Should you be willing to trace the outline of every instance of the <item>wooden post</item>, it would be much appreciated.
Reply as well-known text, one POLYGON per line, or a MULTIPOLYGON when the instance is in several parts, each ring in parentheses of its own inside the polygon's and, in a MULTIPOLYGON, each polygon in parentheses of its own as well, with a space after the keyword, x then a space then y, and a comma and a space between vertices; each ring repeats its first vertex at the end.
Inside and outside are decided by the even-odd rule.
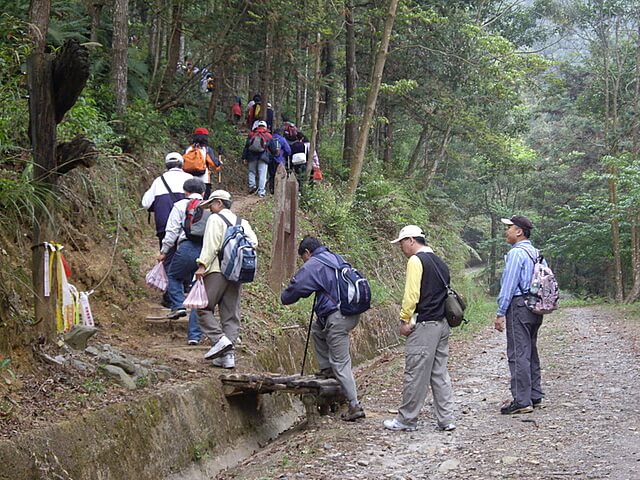
POLYGON ((274 190, 274 219, 271 269, 269 273, 269 284, 273 291, 278 292, 293 274, 295 270, 297 254, 296 236, 297 228, 298 184, 294 174, 287 176, 284 165, 279 165, 276 174, 274 190))

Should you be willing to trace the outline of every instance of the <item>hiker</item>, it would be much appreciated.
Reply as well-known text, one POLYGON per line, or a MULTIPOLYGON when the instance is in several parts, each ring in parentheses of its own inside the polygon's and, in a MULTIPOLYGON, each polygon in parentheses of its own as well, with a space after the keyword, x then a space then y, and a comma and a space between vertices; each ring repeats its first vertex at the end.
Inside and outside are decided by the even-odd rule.
POLYGON ((429 385, 433 396, 433 407, 438 428, 444 431, 455 430, 451 382, 447 367, 449 348, 448 341, 450 333, 450 328, 445 316, 445 302, 447 290, 440 277, 449 282, 450 274, 447 266, 426 244, 425 236, 421 228, 415 225, 407 225, 400 230, 398 237, 390 243, 398 244, 403 254, 408 258, 404 293, 400 312, 399 333, 406 337, 404 383, 403 387, 402 402, 395 418, 384 420, 383 424, 386 429, 397 431, 413 431, 417 429, 418 417, 427 397, 429 385))
POLYGON ((161 175, 154 180, 149 188, 142 197, 142 207, 153 213, 160 247, 164 237, 167 220, 174 203, 184 198, 183 186, 185 181, 194 177, 182 170, 183 162, 183 158, 181 154, 176 152, 172 152, 166 155, 165 160, 166 172, 161 175))
MULTIPOLYGON (((291 149, 290 164, 290 169, 295 173, 298 183, 300 195, 304 193, 306 177, 308 154, 310 147, 310 142, 300 130, 297 130, 297 137, 295 141, 290 144, 291 149)), ((316 152, 314 150, 313 159, 313 165, 319 169, 319 160, 316 152)))
POLYGON ((527 217, 515 215, 508 219, 504 218, 500 221, 506 225, 505 240, 512 246, 505 258, 505 266, 501 280, 501 287, 497 300, 498 306, 495 322, 495 329, 502 333, 506 328, 508 361, 511 377, 510 386, 512 401, 501 406, 501 413, 507 415, 533 412, 533 408, 541 405, 544 394, 541 388, 541 372, 537 346, 538 331, 543 321, 543 316, 535 314, 526 307, 525 300, 533 274, 534 266, 533 258, 537 258, 539 253, 529 240, 533 224, 527 217))
POLYGON ((253 130, 252 126, 256 120, 260 120, 261 96, 260 94, 255 94, 252 99, 249 103, 247 107, 246 120, 247 127, 251 130, 253 130))
POLYGON ((268 172, 268 188, 270 193, 274 195, 275 181, 275 175, 279 165, 285 165, 285 161, 291 154, 291 149, 289 144, 283 136, 281 129, 277 129, 274 133, 271 140, 267 145, 269 157, 268 172))
POLYGON ((349 403, 348 412, 341 417, 346 421, 354 421, 365 416, 364 410, 358 401, 355 381, 352 370, 349 348, 349 334, 359 322, 361 315, 343 316, 338 306, 338 284, 336 270, 326 265, 323 261, 337 267, 345 262, 342 257, 329 251, 317 238, 307 236, 299 243, 298 252, 304 263, 291 279, 289 285, 281 294, 281 302, 285 305, 292 304, 315 293, 314 310, 316 317, 311 324, 311 333, 320 370, 318 376, 336 378, 340 384, 343 392, 349 403))
MULTIPOLYGON (((208 305, 205 309, 201 309, 197 312, 199 325, 203 333, 211 340, 213 347, 204 355, 204 359, 213 359, 213 366, 227 368, 235 368, 235 356, 233 348, 240 332, 240 303, 241 283, 230 281, 221 273, 219 256, 223 243, 228 224, 235 225, 238 218, 230 209, 232 203, 230 193, 224 190, 217 190, 212 192, 209 199, 201 204, 210 208, 211 214, 207 222, 200 255, 196 261, 199 266, 195 273, 196 277, 204 278, 204 282, 208 298, 208 305), (214 309, 218 305, 219 319, 214 316, 214 309)), ((242 219, 241 224, 254 249, 258 244, 257 237, 247 220, 242 219)))
POLYGON ((242 109, 241 98, 237 95, 233 104, 231 108, 231 118, 233 123, 235 124, 239 124, 241 120, 242 116, 242 109))
POLYGON ((257 124, 256 128, 248 134, 241 159, 245 160, 248 168, 248 180, 249 194, 257 193, 260 198, 264 198, 266 193, 265 189, 267 178, 269 159, 267 147, 272 138, 271 134, 267 130, 265 121, 260 120, 257 124))
MULTIPOLYGON (((144 194, 141 201, 142 207, 148 210, 148 212, 153 212, 157 236, 161 248, 163 239, 165 235, 167 220, 174 203, 184 198, 183 185, 186 180, 193 178, 192 176, 182 170, 183 162, 183 158, 181 154, 177 152, 171 152, 165 156, 165 163, 166 171, 152 182, 151 186, 144 194)), ((175 249, 175 248, 168 251, 163 261, 165 271, 168 271, 175 249)), ((165 291, 163 295, 162 306, 169 307, 168 293, 165 291)))
POLYGON ((271 103, 267 103, 267 107, 266 118, 265 120, 267 124, 267 128, 269 132, 273 132, 274 115, 274 111, 271 103))
POLYGON ((201 127, 194 130, 191 144, 186 150, 184 154, 184 170, 203 181, 205 185, 205 191, 204 198, 207 199, 212 189, 212 172, 218 172, 222 167, 222 162, 216 155, 213 149, 209 145, 209 130, 201 127))
MULTIPOLYGON (((175 203, 168 217, 165 236, 162 242, 158 261, 163 261, 170 249, 177 249, 167 272, 168 282, 168 295, 171 311, 167 318, 176 319, 186 316, 186 310, 183 305, 185 296, 184 291, 184 286, 191 286, 193 277, 197 268, 196 259, 199 255, 202 247, 202 238, 187 237, 184 227, 187 211, 193 204, 193 209, 198 204, 192 200, 202 201, 205 185, 200 179, 192 178, 184 182, 183 187, 185 198, 175 203)), ((198 325, 196 311, 192 309, 189 319, 187 341, 188 345, 197 345, 203 335, 198 325)))

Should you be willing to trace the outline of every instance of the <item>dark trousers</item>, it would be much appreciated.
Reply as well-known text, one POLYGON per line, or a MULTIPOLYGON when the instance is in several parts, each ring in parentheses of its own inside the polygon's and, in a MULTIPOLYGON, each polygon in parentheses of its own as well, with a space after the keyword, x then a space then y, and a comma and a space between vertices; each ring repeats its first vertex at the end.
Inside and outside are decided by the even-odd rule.
POLYGON ((538 331, 542 323, 543 316, 533 314, 525 305, 524 298, 520 296, 513 298, 506 313, 506 326, 508 362, 511 375, 510 389, 514 400, 518 405, 524 406, 531 405, 533 401, 543 398, 544 394, 541 389, 541 382, 540 363, 537 348, 538 331))

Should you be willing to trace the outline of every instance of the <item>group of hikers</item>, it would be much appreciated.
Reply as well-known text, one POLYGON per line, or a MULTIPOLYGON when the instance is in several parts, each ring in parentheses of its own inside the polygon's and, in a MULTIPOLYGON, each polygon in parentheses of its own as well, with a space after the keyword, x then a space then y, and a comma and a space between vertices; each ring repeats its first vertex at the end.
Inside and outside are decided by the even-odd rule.
MULTIPOLYGON (((248 248, 257 248, 258 239, 250 224, 231 211, 232 195, 226 190, 212 190, 212 177, 222 166, 222 160, 208 144, 208 131, 204 128, 195 128, 192 143, 183 154, 172 152, 165 156, 166 171, 154 181, 143 197, 142 206, 154 214, 160 250, 156 260, 165 266, 168 284, 162 303, 170 309, 169 319, 186 317, 185 294, 197 279, 203 281, 208 306, 192 310, 189 316, 187 343, 195 346, 206 336, 213 345, 204 355, 215 367, 235 369, 235 346, 240 330, 240 299, 242 282, 222 269, 230 233, 240 231, 248 248)), ((425 234, 418 225, 406 225, 391 243, 397 244, 407 260, 405 288, 399 318, 399 334, 406 337, 404 384, 401 405, 395 418, 384 420, 385 429, 411 431, 416 429, 420 412, 431 388, 436 421, 439 430, 450 431, 456 429, 448 364, 450 328, 445 312, 450 276, 448 267, 427 244, 425 234)), ((348 403, 348 411, 341 416, 346 422, 366 417, 358 398, 349 349, 349 335, 360 321, 360 312, 353 314, 343 309, 339 271, 348 263, 339 255, 332 252, 315 237, 307 236, 300 243, 297 252, 303 263, 279 297, 283 305, 292 304, 315 293, 313 323, 309 326, 319 368, 318 376, 337 380, 348 403)), ((529 240, 533 224, 524 215, 502 220, 506 227, 506 241, 513 246, 507 255, 494 327, 499 331, 507 330, 507 352, 510 371, 512 400, 501 407, 501 414, 529 413, 542 403, 540 364, 536 346, 538 330, 544 318, 527 307, 526 299, 538 253, 529 240)), ((276 165, 298 154, 308 154, 303 136, 292 123, 271 133, 263 120, 257 120, 247 138, 243 154, 249 168, 249 192, 264 196, 268 175, 269 190, 274 191, 269 164, 262 159, 275 154, 269 146, 279 143, 276 165), (287 140, 295 135, 296 141, 287 140)))

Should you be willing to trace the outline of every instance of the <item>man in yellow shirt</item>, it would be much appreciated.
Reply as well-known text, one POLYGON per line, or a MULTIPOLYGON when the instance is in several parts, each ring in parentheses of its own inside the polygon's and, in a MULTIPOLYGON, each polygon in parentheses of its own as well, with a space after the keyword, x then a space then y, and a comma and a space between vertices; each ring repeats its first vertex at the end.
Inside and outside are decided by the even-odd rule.
POLYGON ((426 244, 425 235, 419 226, 409 225, 401 229, 398 237, 390 243, 398 243, 404 255, 408 257, 405 288, 400 315, 399 333, 407 338, 406 345, 404 382, 402 403, 395 418, 384 420, 384 427, 390 430, 413 431, 417 429, 418 416, 425 401, 430 385, 433 395, 433 406, 439 430, 450 431, 455 429, 453 409, 451 381, 447 370, 448 354, 448 342, 450 328, 446 319, 444 306, 447 291, 438 273, 448 282, 449 278, 449 270, 445 263, 426 244))
MULTIPOLYGON (((204 309, 198 309, 198 320, 201 330, 213 342, 213 347, 204 355, 204 359, 213 359, 213 365, 217 367, 230 368, 235 368, 235 358, 233 350, 233 346, 239 334, 240 328, 240 303, 241 283, 228 280, 221 272, 219 254, 223 244, 226 230, 228 226, 224 219, 228 221, 230 225, 236 225, 237 217, 231 210, 231 194, 224 190, 216 190, 210 194, 209 199, 201 204, 210 208, 212 215, 208 218, 203 238, 202 250, 196 261, 199 266, 195 273, 197 278, 203 277, 208 299, 208 306, 204 309), (217 305, 219 309, 219 319, 214 316, 214 310, 217 305)), ((255 249, 258 243, 257 237, 247 220, 242 219, 241 224, 247 236, 255 249)))

